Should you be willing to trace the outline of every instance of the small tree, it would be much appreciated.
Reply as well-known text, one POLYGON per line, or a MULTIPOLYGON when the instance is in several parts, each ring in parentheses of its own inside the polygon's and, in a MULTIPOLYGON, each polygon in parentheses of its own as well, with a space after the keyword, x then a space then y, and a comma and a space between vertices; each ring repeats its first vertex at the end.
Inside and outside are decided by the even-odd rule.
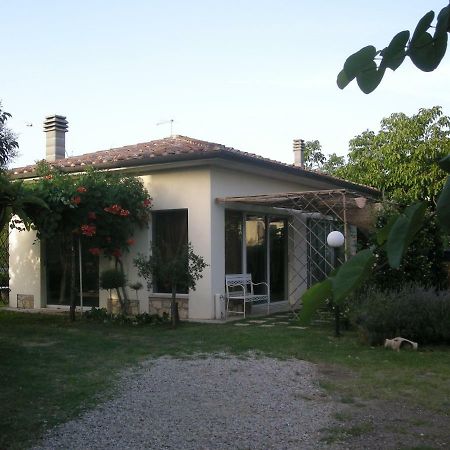
POLYGON ((121 288, 125 287, 127 282, 126 278, 123 272, 119 270, 115 269, 109 269, 102 272, 100 276, 100 288, 105 290, 109 290, 111 299, 111 293, 112 289, 115 289, 117 293, 122 312, 127 314, 128 305, 121 294, 121 288))
POLYGON ((143 286, 141 282, 137 281, 136 282, 128 284, 129 288, 130 288, 136 292, 136 300, 139 300, 138 293, 139 290, 142 289, 143 286))
POLYGON ((138 270, 138 274, 146 280, 150 287, 156 280, 170 285, 172 294, 171 301, 171 317, 172 325, 175 329, 178 321, 177 313, 176 294, 178 289, 190 289, 195 290, 197 281, 202 277, 202 272, 208 266, 202 257, 194 253, 191 243, 190 242, 186 245, 182 246, 176 254, 170 259, 164 258, 160 250, 156 245, 152 247, 151 255, 147 258, 141 254, 135 259, 134 263, 138 270))

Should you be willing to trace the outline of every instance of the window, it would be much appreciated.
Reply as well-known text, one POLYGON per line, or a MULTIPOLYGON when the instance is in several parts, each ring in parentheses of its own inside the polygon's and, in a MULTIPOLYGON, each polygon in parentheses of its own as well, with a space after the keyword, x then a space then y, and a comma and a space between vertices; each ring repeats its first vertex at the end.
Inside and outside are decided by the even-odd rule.
MULTIPOLYGON (((170 260, 182 246, 187 245, 188 241, 188 211, 184 209, 180 210, 158 211, 152 213, 153 221, 153 242, 159 249, 164 260, 170 260)), ((161 293, 171 293, 171 286, 159 280, 155 280, 153 288, 154 292, 161 293)), ((179 293, 188 293, 188 290, 180 290, 179 293)))

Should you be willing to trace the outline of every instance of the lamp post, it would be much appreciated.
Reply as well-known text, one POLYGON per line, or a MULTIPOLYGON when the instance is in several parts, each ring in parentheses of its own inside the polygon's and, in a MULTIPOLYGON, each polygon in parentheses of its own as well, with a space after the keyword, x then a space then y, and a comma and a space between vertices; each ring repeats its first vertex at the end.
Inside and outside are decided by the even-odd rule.
MULTIPOLYGON (((333 250, 333 268, 336 268, 337 264, 336 249, 343 246, 345 242, 345 238, 343 234, 339 231, 333 231, 328 234, 327 239, 327 243, 333 250)), ((334 303, 335 323, 335 333, 336 337, 340 337, 340 310, 339 305, 335 304, 334 303)))

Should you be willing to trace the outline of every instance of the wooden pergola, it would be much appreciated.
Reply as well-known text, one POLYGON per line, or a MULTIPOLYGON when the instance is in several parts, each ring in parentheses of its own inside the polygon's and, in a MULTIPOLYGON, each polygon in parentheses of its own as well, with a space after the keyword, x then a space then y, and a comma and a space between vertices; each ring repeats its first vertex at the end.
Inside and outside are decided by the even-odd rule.
POLYGON ((238 196, 217 198, 216 202, 229 207, 248 205, 281 209, 288 212, 288 261, 288 298, 292 311, 299 307, 301 294, 314 283, 323 279, 337 266, 341 264, 351 255, 356 252, 356 228, 364 232, 369 232, 374 226, 376 212, 379 206, 380 198, 376 196, 345 189, 292 192, 246 196, 238 196), (345 244, 343 249, 331 249, 327 243, 327 235, 334 230, 339 230, 344 234, 345 244))

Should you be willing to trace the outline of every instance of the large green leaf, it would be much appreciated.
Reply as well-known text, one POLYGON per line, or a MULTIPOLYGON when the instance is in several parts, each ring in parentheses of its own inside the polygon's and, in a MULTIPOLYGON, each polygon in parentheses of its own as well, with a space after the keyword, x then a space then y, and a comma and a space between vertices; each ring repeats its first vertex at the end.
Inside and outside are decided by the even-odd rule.
POLYGON ((353 257, 342 265, 337 272, 335 276, 331 279, 333 295, 333 301, 338 304, 345 300, 348 295, 357 289, 368 276, 370 276, 375 257, 373 253, 373 249, 366 249, 359 252, 353 257))
POLYGON ((430 27, 435 15, 434 11, 430 11, 424 15, 420 20, 417 25, 411 40, 414 40, 427 31, 430 27))
POLYGON ((422 225, 426 209, 426 202, 419 202, 406 208, 402 214, 396 220, 391 229, 387 240, 386 249, 390 266, 394 268, 398 268, 405 253, 409 245, 412 241, 422 225))
POLYGON ((377 232, 376 237, 378 245, 382 245, 386 242, 389 235, 391 229, 395 222, 396 222, 398 215, 393 215, 388 221, 386 225, 377 232))
POLYGON ((357 77, 357 81, 358 85, 362 91, 366 94, 368 94, 375 90, 381 81, 383 77, 385 72, 385 68, 378 68, 375 62, 371 61, 369 65, 365 69, 358 73, 357 77))
POLYGON ((450 233, 450 176, 449 176, 443 189, 439 197, 437 204, 437 216, 440 224, 443 229, 448 233, 450 233))
POLYGON ((430 11, 420 20, 412 37, 408 51, 408 53, 412 61, 419 69, 427 72, 435 70, 440 63, 446 52, 448 36, 447 30, 450 14, 450 7, 448 6, 440 11, 435 29, 434 36, 426 31, 431 27, 431 23, 434 17, 434 12, 430 11))
POLYGON ((352 80, 354 78, 350 79, 349 79, 345 71, 344 70, 340 70, 342 71, 338 74, 337 80, 337 84, 340 89, 344 89, 352 80))
POLYGON ((439 161, 439 165, 441 169, 442 169, 448 173, 450 173, 450 155, 447 155, 447 156, 439 161))
POLYGON ((376 47, 372 46, 366 46, 355 53, 349 56, 345 62, 343 70, 350 81, 354 79, 361 71, 371 67, 371 63, 372 63, 377 53, 376 47))
POLYGON ((299 316, 299 320, 300 324, 305 325, 309 324, 313 315, 317 310, 319 308, 324 305, 326 300, 332 298, 332 285, 330 279, 327 279, 323 281, 315 284, 305 292, 302 296, 302 308, 299 316))
POLYGON ((405 58, 406 54, 406 46, 408 42, 410 35, 410 31, 404 30, 406 31, 399 32, 391 41, 388 47, 387 47, 380 53, 383 58, 380 64, 380 67, 385 68, 389 68, 394 71, 402 64, 405 58))

